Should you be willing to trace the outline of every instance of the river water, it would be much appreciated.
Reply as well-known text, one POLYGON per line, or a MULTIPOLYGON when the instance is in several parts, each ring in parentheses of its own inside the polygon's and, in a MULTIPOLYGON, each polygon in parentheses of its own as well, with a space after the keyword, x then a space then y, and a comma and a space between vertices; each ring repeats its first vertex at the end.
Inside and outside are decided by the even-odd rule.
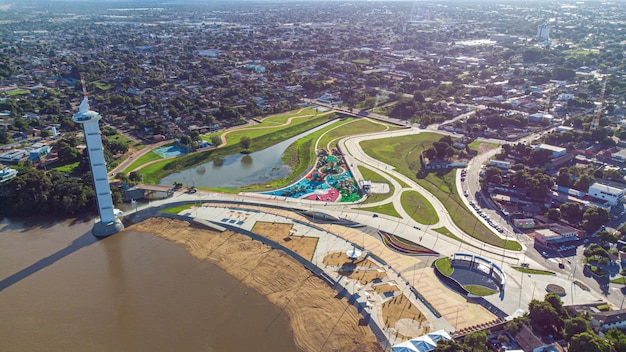
POLYGON ((44 223, 33 225, 4 221, 0 227, 0 351, 279 351, 297 351, 286 316, 262 296, 244 286, 213 264, 195 259, 180 246, 150 234, 128 231, 99 240, 90 235, 91 223, 79 222, 44 223))
POLYGON ((289 176, 292 170, 282 163, 282 156, 287 148, 297 140, 335 122, 331 121, 262 150, 247 155, 239 154, 229 156, 217 162, 210 162, 166 176, 160 181, 160 185, 170 186, 177 182, 183 183, 183 187, 196 186, 210 188, 236 188, 259 183, 264 183, 289 176))

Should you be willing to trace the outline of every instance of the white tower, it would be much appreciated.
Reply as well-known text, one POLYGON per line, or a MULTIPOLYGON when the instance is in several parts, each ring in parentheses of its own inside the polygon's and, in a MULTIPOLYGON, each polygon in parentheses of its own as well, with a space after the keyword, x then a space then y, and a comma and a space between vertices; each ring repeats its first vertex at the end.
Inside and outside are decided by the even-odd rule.
POLYGON ((84 86, 84 82, 81 77, 81 82, 83 86, 84 97, 79 107, 79 111, 72 117, 72 121, 82 124, 94 185, 96 195, 100 218, 94 225, 92 232, 95 236, 108 236, 117 233, 123 229, 122 223, 115 216, 114 208, 109 184, 100 131, 98 122, 101 117, 97 112, 89 110, 87 94, 84 86))
POLYGON ((545 24, 541 24, 538 26, 537 35, 537 39, 542 42, 550 40, 549 36, 550 30, 550 24, 548 23, 543 23, 545 24))

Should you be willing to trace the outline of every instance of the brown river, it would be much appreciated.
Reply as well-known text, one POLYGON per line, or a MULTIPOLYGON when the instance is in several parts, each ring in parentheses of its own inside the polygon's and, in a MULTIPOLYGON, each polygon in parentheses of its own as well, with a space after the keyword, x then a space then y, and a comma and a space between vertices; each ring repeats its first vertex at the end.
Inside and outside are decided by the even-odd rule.
POLYGON ((78 222, 44 223, 31 226, 5 220, 0 225, 0 351, 297 351, 285 314, 256 292, 247 288, 213 264, 193 258, 182 247, 150 234, 128 231, 97 241, 90 233, 91 223, 78 222))

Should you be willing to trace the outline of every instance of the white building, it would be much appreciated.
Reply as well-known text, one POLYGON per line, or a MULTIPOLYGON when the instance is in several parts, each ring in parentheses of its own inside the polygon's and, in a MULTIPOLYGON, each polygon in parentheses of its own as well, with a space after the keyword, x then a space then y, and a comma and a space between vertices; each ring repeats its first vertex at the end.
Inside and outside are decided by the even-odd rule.
POLYGON ((597 199, 606 201, 609 205, 614 206, 620 203, 623 199, 625 193, 624 189, 614 187, 598 183, 594 183, 594 184, 590 186, 587 195, 597 199))
POLYGON ((538 26, 537 35, 537 39, 540 41, 548 41, 550 40, 549 36, 550 30, 550 25, 547 23, 543 23, 545 24, 541 24, 538 26))
POLYGON ((549 150, 552 152, 552 159, 553 159, 557 158, 566 154, 566 148, 564 148, 547 144, 540 144, 534 149, 538 149, 549 150))

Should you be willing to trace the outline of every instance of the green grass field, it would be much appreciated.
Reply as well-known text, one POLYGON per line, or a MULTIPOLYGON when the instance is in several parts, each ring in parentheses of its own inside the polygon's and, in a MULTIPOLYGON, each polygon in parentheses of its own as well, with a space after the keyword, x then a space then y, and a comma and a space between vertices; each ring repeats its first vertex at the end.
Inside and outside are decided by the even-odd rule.
MULTIPOLYGON (((451 232, 445 227, 440 227, 442 228, 434 228, 433 231, 437 232, 445 236, 458 241, 462 243, 464 245, 474 248, 482 252, 490 253, 501 257, 502 253, 497 253, 480 247, 467 242, 455 235, 451 232)), ((518 257, 510 256, 503 256, 510 259, 518 259, 518 257)))
POLYGON ((358 169, 365 180, 369 180, 375 183, 387 183, 390 188, 390 192, 386 194, 370 194, 366 200, 363 204, 367 204, 379 202, 384 200, 390 197, 394 193, 395 189, 393 185, 387 181, 387 179, 378 173, 373 171, 370 169, 360 165, 359 164, 358 169))
MULTIPOLYGON (((141 166, 153 161, 159 160, 163 159, 160 155, 153 151, 150 151, 140 157, 132 163, 124 170, 123 171, 124 173, 128 173, 141 166)), ((142 168, 142 173, 144 172, 142 168)))
POLYGON ((30 92, 29 90, 23 89, 16 89, 7 93, 8 96, 12 96, 21 95, 29 94, 30 92))
POLYGON ((101 82, 93 82, 93 84, 96 88, 101 90, 106 91, 112 88, 113 86, 109 84, 105 84, 101 82))
POLYGON ((500 145, 496 143, 489 143, 476 140, 472 142, 467 146, 472 150, 477 151, 478 151, 482 144, 483 149, 486 150, 490 150, 499 147, 500 145))
MULTIPOLYGON (((305 119, 303 118, 322 114, 311 108, 307 108, 303 109, 295 110, 279 114, 271 115, 262 119, 261 123, 242 126, 237 128, 231 129, 240 131, 258 129, 261 131, 266 128, 268 129, 280 129, 282 124, 286 123, 291 118, 296 118, 291 122, 295 124, 298 119, 305 119)), ((200 136, 202 139, 210 142, 212 136, 217 136, 221 138, 222 135, 230 130, 227 130, 200 136)), ((242 136, 238 136, 237 143, 242 136)), ((227 134, 227 142, 230 141, 227 134)), ((249 135, 252 139, 252 134, 249 135)))
POLYGON ((443 275, 448 276, 449 276, 453 273, 454 269, 451 265, 451 261, 449 257, 445 257, 439 259, 435 261, 435 265, 443 275))
POLYGON ((512 266, 513 269, 523 273, 529 274, 546 275, 555 275, 555 273, 551 271, 543 270, 533 269, 517 266, 512 266))
POLYGON ((470 293, 476 296, 488 296, 497 293, 497 291, 488 288, 483 286, 473 285, 467 285, 463 287, 470 293))
POLYGON ((432 204, 422 195, 414 191, 404 191, 401 196, 401 202, 404 209, 411 217, 414 220, 422 224, 429 225, 435 224, 440 220, 432 204))
POLYGON ((182 211, 192 208, 195 205, 193 204, 185 204, 181 205, 168 208, 162 209, 161 208, 160 212, 172 214, 176 215, 182 211))
POLYGON ((437 141, 443 136, 433 133, 421 133, 416 135, 371 140, 362 142, 361 146, 368 155, 383 162, 394 166, 398 172, 415 181, 438 198, 445 206, 453 220, 464 232, 477 239, 492 245, 513 250, 521 250, 521 245, 517 242, 512 240, 506 241, 496 235, 473 215, 463 203, 454 183, 456 170, 442 170, 435 172, 427 172, 421 168, 420 153, 425 149, 431 146, 433 142, 437 141))
POLYGON ((79 162, 73 162, 71 163, 65 164, 57 166, 55 166, 52 168, 66 174, 71 174, 75 168, 79 165, 79 162))
POLYGON ((358 209, 360 210, 369 211, 375 213, 385 214, 391 216, 399 218, 401 218, 400 214, 397 212, 392 202, 388 203, 386 203, 378 206, 370 207, 362 207, 358 209))
POLYGON ((337 142, 343 137, 368 133, 379 132, 386 130, 386 125, 379 124, 366 119, 362 119, 350 118, 348 123, 344 124, 339 128, 335 128, 324 135, 318 142, 318 148, 326 150, 329 144, 331 149, 336 147, 337 142))

